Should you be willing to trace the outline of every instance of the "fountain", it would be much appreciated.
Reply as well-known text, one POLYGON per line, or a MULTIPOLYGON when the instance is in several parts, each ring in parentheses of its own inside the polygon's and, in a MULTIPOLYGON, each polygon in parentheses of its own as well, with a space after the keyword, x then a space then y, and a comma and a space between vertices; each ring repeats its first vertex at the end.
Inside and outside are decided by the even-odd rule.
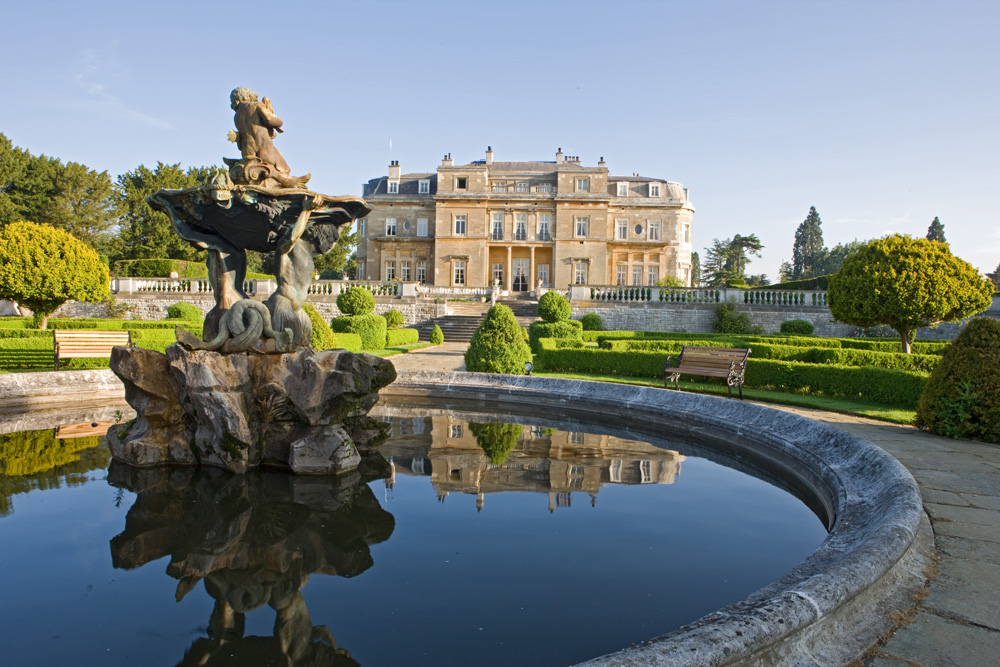
POLYGON ((229 136, 241 149, 241 158, 225 159, 229 171, 219 170, 207 185, 179 190, 160 190, 147 199, 150 205, 168 215, 177 234, 207 255, 206 264, 216 303, 205 319, 203 340, 178 327, 177 342, 163 353, 135 348, 115 348, 110 366, 126 387, 126 400, 138 411, 137 419, 108 433, 113 458, 137 466, 176 464, 219 466, 240 473, 259 466, 284 467, 298 473, 337 473, 351 470, 384 439, 383 428, 366 414, 378 399, 378 390, 396 379, 392 363, 374 356, 338 350, 314 351, 309 347, 313 326, 302 309, 314 271, 314 258, 329 251, 339 237, 339 228, 371 211, 363 199, 349 196, 331 197, 305 189, 310 176, 295 177, 272 141, 283 125, 266 96, 260 102, 254 92, 241 86, 230 94, 236 128, 229 136), (265 303, 250 298, 244 290, 248 250, 266 253, 278 287, 265 303))

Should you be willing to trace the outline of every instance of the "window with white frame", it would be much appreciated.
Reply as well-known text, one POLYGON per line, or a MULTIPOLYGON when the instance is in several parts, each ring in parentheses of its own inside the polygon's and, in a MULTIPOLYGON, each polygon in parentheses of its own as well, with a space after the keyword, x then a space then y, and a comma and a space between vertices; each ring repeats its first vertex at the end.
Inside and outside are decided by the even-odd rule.
POLYGON ((454 285, 459 286, 464 286, 466 283, 466 260, 454 260, 454 285))
POLYGON ((579 191, 585 192, 589 191, 590 187, 590 178, 577 177, 576 180, 576 190, 579 191))
POLYGON ((455 425, 451 425, 451 438, 463 438, 463 427, 460 423, 455 425))
POLYGON ((647 239, 650 241, 661 241, 661 221, 657 220, 651 220, 647 222, 647 239))
POLYGON ((629 184, 626 182, 618 182, 617 185, 617 197, 623 197, 628 196, 629 192, 629 184))
POLYGON ((544 264, 538 264, 536 267, 537 279, 541 282, 543 287, 550 287, 550 280, 549 273, 550 265, 546 263, 544 264))
POLYGON ((588 236, 589 224, 589 216, 575 216, 575 235, 578 237, 584 237, 588 236))
POLYGON ((551 214, 545 213, 540 213, 538 216, 538 240, 546 241, 551 240, 551 214))
POLYGON ((411 280, 411 261, 401 260, 400 273, 400 277, 402 281, 407 281, 407 282, 411 280))
POLYGON ((362 218, 358 220, 358 230, 362 238, 366 238, 366 224, 367 218, 362 218))
POLYGON ((417 218, 417 237, 428 237, 428 218, 417 218))
POLYGON ((494 181, 492 184, 492 191, 495 193, 507 193, 507 186, 506 182, 502 181, 494 181))
POLYGON ((583 262, 575 263, 574 272, 575 283, 582 285, 587 284, 587 264, 583 262))
POLYGON ((585 443, 584 436, 584 432, 571 432, 569 440, 573 444, 581 444, 581 445, 585 443))
POLYGON ((528 182, 517 182, 515 185, 515 193, 527 193, 530 191, 528 182))
POLYGON ((647 266, 648 284, 650 286, 655 286, 659 279, 659 266, 647 266))
POLYGON ((643 268, 642 265, 633 265, 632 270, 632 286, 642 286, 642 272, 643 268))
POLYGON ((365 268, 365 262, 365 260, 358 261, 358 279, 362 279, 362 280, 366 279, 365 268))
POLYGON ((690 243, 691 241, 690 229, 690 225, 685 223, 684 228, 684 239, 685 243, 690 243))
POLYGON ((553 184, 549 183, 541 183, 537 185, 536 190, 539 193, 553 193, 553 184))
POLYGON ((649 183, 649 197, 661 197, 661 187, 659 183, 649 183))
POLYGON ((495 284, 503 285, 504 277, 504 270, 503 272, 504 264, 502 263, 492 263, 492 283, 495 284))
POLYGON ((399 190, 399 181, 393 180, 388 181, 388 194, 398 194, 399 190))
POLYGON ((418 194, 429 194, 430 190, 430 183, 429 179, 420 179, 418 185, 418 194))
POLYGON ((627 276, 627 265, 621 264, 616 266, 616 285, 622 286, 626 284, 627 276))
POLYGON ((515 213, 515 227, 514 236, 515 240, 526 240, 527 234, 527 213, 515 213))
POLYGON ((503 232, 504 214, 501 212, 493 212, 491 215, 491 235, 493 240, 503 240, 503 232))
POLYGON ((427 270, 426 261, 416 261, 416 280, 422 284, 426 282, 427 270))
POLYGON ((616 220, 615 227, 615 236, 616 240, 627 240, 628 236, 628 219, 620 219, 616 220))
POLYGON ((467 232, 467 215, 454 215, 454 233, 457 235, 465 235, 467 232))
POLYGON ((395 279, 395 261, 385 261, 385 275, 384 280, 390 281, 395 279))
POLYGON ((385 223, 385 236, 397 236, 397 218, 386 218, 385 223))

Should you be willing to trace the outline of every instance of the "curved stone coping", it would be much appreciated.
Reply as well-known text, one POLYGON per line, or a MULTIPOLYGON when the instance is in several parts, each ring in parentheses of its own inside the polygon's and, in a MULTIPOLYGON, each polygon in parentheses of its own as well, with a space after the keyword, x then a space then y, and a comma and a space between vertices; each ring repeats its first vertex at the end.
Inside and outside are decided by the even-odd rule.
POLYGON ((108 369, 85 370, 0 374, 0 412, 29 409, 39 406, 61 403, 69 403, 82 400, 92 402, 109 399, 124 399, 124 387, 121 381, 108 369))
POLYGON ((381 391, 382 396, 450 401, 458 399, 497 407, 620 426, 624 424, 637 433, 668 435, 682 432, 683 438, 739 447, 761 460, 770 460, 811 489, 827 508, 830 530, 821 547, 787 574, 738 602, 665 635, 584 663, 593 666, 769 664, 774 665, 826 665, 846 663, 868 648, 888 626, 885 616, 892 608, 908 606, 910 592, 922 586, 927 559, 928 530, 917 485, 905 467, 881 449, 833 427, 791 414, 739 401, 666 390, 584 381, 468 373, 400 370, 397 381, 381 391))

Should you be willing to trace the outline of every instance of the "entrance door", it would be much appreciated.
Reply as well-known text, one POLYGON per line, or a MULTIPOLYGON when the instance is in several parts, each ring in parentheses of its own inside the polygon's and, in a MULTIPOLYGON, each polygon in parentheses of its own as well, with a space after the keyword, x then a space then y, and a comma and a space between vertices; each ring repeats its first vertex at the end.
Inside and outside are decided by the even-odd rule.
POLYGON ((529 287, 528 285, 529 259, 518 259, 512 259, 512 271, 514 280, 512 287, 513 291, 528 291, 529 287))

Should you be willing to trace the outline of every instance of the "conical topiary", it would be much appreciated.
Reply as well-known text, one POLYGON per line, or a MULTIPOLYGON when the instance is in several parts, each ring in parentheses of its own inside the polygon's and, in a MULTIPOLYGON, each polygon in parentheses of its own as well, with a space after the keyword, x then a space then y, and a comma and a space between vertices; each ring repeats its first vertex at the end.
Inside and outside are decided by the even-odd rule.
POLYGON ((1000 322, 988 317, 974 318, 943 352, 941 360, 932 372, 925 386, 917 406, 916 425, 932 432, 954 438, 976 438, 989 442, 1000 442, 1000 322))
POLYGON ((444 338, 443 333, 439 325, 435 324, 430 334, 429 339, 430 344, 440 344, 444 342, 444 338))
POLYGON ((526 374, 525 363, 531 361, 532 357, 530 349, 524 340, 519 324, 511 309, 504 304, 497 304, 490 308, 484 320, 473 335, 465 355, 466 370, 473 372, 512 374, 526 374))

